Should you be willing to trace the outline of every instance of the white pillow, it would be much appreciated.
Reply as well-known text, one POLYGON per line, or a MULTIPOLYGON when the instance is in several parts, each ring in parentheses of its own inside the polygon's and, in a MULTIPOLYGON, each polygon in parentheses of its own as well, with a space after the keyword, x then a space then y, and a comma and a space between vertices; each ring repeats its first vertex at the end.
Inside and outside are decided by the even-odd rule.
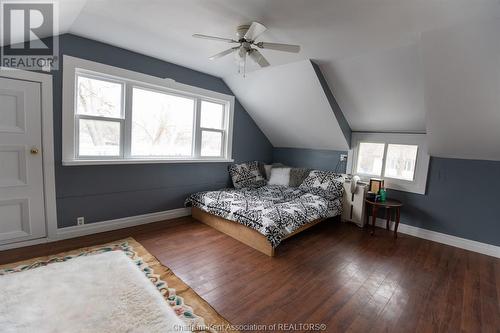
POLYGON ((264 165, 265 173, 265 177, 268 181, 269 180, 271 172, 272 166, 271 164, 267 165, 264 165))
POLYGON ((272 168, 271 170, 271 174, 268 183, 268 185, 278 185, 289 186, 290 176, 290 172, 291 168, 272 168))

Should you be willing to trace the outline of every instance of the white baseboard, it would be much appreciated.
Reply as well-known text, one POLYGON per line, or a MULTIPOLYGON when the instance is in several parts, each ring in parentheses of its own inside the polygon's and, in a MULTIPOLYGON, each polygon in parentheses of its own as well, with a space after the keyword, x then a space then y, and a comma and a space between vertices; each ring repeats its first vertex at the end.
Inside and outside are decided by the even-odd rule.
POLYGON ((45 238, 41 238, 30 240, 12 243, 0 245, 0 251, 2 251, 17 248, 29 246, 41 244, 49 242, 48 238, 44 237, 45 238))
MULTIPOLYGON (((475 241, 445 234, 400 223, 398 228, 398 232, 424 239, 429 240, 467 250, 495 257, 500 258, 500 247, 493 245, 475 241)), ((376 226, 386 229, 386 220, 377 218, 376 222, 376 226)), ((390 222, 390 229, 394 231, 394 222, 390 222)))
POLYGON ((80 226, 74 226, 57 229, 55 237, 47 237, 15 243, 0 245, 0 251, 22 247, 34 245, 72 238, 103 232, 135 226, 155 222, 177 218, 191 215, 191 208, 181 208, 146 214, 134 216, 99 222, 87 224, 80 226))
POLYGON ((171 219, 187 216, 191 215, 191 208, 180 208, 170 210, 146 214, 134 216, 99 222, 87 224, 80 226, 74 226, 57 229, 56 240, 59 240, 71 238, 119 229, 171 219))
MULTIPOLYGON (((191 215, 191 208, 180 208, 171 210, 134 216, 77 226, 63 228, 57 229, 57 234, 55 238, 44 238, 21 242, 2 245, 0 247, 0 251, 15 248, 33 245, 98 233, 155 222, 177 218, 191 215)), ((500 247, 493 245, 479 242, 424 229, 401 223, 398 228, 398 232, 452 246, 487 255, 500 258, 500 247)), ((386 220, 377 218, 375 225, 384 229, 386 225, 386 220)), ((392 231, 394 228, 394 221, 389 225, 392 231)))

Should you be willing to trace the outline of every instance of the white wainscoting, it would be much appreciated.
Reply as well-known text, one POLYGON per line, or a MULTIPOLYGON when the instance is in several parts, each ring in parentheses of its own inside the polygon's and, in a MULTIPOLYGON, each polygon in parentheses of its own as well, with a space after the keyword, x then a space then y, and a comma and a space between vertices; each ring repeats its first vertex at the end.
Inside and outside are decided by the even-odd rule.
MULTIPOLYGON (((401 233, 436 242, 479 253, 495 257, 500 258, 500 247, 493 245, 479 242, 450 235, 433 231, 412 226, 406 224, 400 223, 398 229, 398 233, 401 233)), ((386 229, 386 219, 377 218, 376 222, 376 226, 386 229)), ((394 222, 390 222, 390 229, 394 231, 394 222)), ((366 228, 371 228, 371 217, 370 219, 370 226, 367 225, 366 228)))

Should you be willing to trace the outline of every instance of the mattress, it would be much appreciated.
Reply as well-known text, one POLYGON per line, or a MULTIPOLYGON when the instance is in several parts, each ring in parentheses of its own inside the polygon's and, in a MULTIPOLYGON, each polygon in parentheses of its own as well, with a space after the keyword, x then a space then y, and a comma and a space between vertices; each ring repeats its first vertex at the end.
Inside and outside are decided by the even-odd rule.
POLYGON ((184 204, 189 207, 196 207, 208 213, 239 223, 256 230, 265 236, 273 247, 277 247, 285 237, 300 227, 316 220, 336 216, 342 214, 342 197, 333 198, 317 195, 298 188, 283 186, 269 185, 254 189, 228 189, 200 192, 189 196, 184 204))

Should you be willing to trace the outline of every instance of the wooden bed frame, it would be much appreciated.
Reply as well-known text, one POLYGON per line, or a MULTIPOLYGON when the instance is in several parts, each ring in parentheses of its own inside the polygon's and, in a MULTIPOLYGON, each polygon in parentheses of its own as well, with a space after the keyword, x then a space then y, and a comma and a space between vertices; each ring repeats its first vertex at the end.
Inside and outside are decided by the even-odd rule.
MULTIPOLYGON (((226 234, 239 241, 271 257, 275 256, 276 252, 269 242, 266 237, 257 231, 239 223, 216 216, 206 212, 196 207, 192 207, 192 217, 208 225, 221 232, 226 234)), ((325 219, 318 219, 299 228, 284 238, 285 239, 289 238, 323 221, 325 219)))

